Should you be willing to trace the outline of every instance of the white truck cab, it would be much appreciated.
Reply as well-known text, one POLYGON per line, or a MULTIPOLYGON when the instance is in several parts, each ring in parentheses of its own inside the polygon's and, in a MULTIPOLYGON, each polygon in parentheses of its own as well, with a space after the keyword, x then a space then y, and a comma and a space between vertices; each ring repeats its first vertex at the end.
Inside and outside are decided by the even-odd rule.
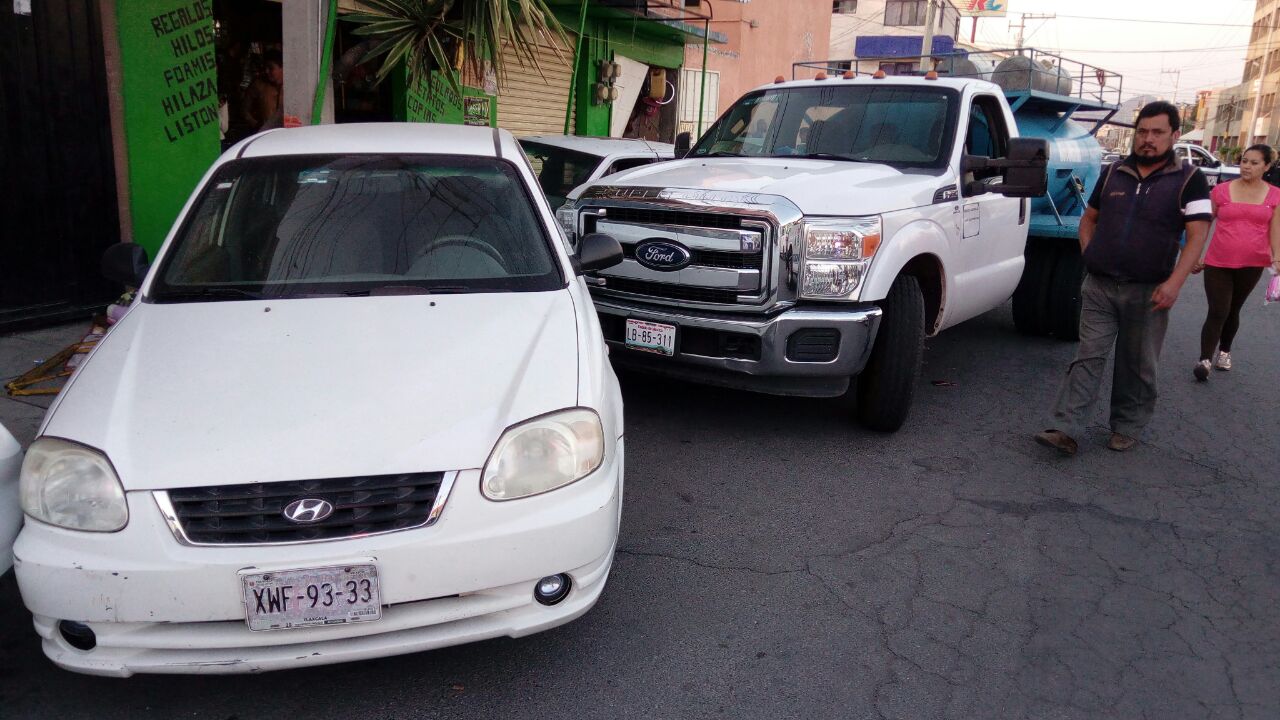
POLYGON ((742 97, 711 127, 684 159, 630 171, 575 190, 557 214, 570 240, 598 232, 613 236, 624 246, 624 263, 590 275, 593 298, 616 364, 686 379, 775 394, 837 397, 856 385, 858 419, 871 428, 892 432, 904 422, 920 369, 923 338, 994 308, 1009 298, 1021 278, 1028 223, 1027 198, 1045 192, 1046 142, 1020 138, 1002 89, 982 80, 878 77, 784 82, 762 87, 742 97))
POLYGON ((1173 149, 1178 160, 1188 162, 1201 169, 1210 186, 1238 178, 1240 174, 1239 167, 1225 164, 1210 151, 1198 145, 1191 143, 1176 143, 1173 149))

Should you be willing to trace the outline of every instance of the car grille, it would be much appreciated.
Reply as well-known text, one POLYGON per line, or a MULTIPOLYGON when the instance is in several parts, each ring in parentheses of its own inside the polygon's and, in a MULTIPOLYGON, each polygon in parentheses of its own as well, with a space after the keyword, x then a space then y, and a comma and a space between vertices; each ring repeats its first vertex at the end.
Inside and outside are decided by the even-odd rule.
POLYGON ((446 474, 437 472, 201 487, 170 490, 165 494, 181 533, 190 544, 267 544, 329 540, 402 530, 423 526, 433 521, 448 492, 441 493, 446 474), (299 524, 285 518, 282 511, 293 501, 308 498, 324 499, 333 505, 333 513, 325 519, 309 524, 299 524))

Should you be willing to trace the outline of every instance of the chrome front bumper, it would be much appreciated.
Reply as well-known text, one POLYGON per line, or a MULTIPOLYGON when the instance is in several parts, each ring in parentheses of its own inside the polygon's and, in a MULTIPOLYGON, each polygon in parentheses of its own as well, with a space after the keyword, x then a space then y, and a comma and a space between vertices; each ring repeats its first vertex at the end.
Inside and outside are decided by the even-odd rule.
POLYGON ((618 365, 692 381, 772 394, 826 397, 840 395, 847 389, 849 380, 865 367, 875 338, 882 312, 878 306, 866 304, 839 310, 793 308, 769 317, 745 318, 738 316, 694 316, 669 309, 624 303, 612 298, 595 297, 594 304, 605 325, 624 325, 627 318, 670 324, 678 327, 675 357, 667 357, 626 349, 620 335, 606 332, 606 340, 612 349, 611 358, 618 365), (759 340, 759 358, 723 357, 683 351, 679 335, 692 328, 711 331, 754 336, 759 340), (839 330, 838 349, 833 360, 822 362, 802 362, 787 358, 788 339, 795 331, 818 328, 839 330))

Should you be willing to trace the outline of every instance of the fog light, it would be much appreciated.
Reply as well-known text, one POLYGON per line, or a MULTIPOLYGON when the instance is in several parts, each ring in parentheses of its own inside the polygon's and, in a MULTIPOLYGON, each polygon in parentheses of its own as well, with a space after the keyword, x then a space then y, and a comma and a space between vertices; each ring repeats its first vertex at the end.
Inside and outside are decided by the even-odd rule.
POLYGON ((534 590, 534 597, 539 603, 550 606, 559 603, 568 595, 571 587, 571 581, 568 575, 562 574, 545 577, 538 581, 534 590))
POLYGON ((60 633, 65 641, 73 648, 84 651, 93 650, 96 646, 96 637, 92 629, 83 623, 65 620, 61 620, 58 625, 60 633))

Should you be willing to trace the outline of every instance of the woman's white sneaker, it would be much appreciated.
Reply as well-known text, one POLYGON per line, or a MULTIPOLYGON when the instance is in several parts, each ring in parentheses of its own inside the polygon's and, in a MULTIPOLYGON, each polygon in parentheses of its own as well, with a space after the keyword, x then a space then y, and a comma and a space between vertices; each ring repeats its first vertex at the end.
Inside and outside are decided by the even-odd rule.
POLYGON ((1217 370, 1224 371, 1229 371, 1232 367, 1231 353, 1223 351, 1218 353, 1215 365, 1214 366, 1217 370))

